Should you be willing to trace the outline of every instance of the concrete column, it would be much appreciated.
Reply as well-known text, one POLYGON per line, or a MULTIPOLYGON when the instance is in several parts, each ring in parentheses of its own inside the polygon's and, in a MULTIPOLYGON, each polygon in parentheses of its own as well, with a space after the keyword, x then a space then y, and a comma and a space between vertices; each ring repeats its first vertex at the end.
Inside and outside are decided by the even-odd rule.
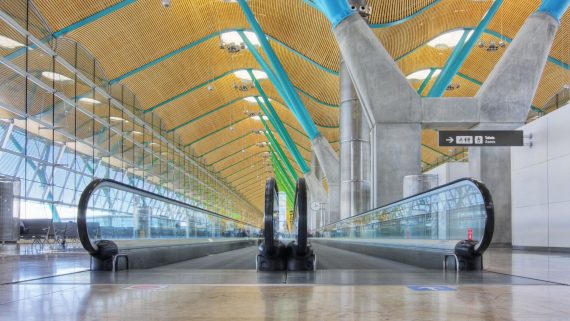
POLYGON ((328 197, 325 189, 322 183, 323 174, 316 156, 313 152, 311 163, 311 171, 305 175, 305 178, 309 193, 308 194, 309 198, 308 211, 311 228, 315 229, 324 225, 322 218, 322 210, 327 208, 328 197))
POLYGON ((354 88, 350 75, 343 60, 340 67, 340 158, 340 218, 344 219, 362 213, 370 209, 370 148, 369 125, 363 114, 359 99, 354 88))
POLYGON ((403 197, 403 180, 406 175, 419 175, 421 171, 421 124, 417 123, 411 123, 407 124, 399 123, 378 123, 373 126, 371 133, 372 175, 372 207, 376 208, 391 202, 399 200, 403 197))
MULTIPOLYGON (((520 127, 526 122, 532 101, 540 81, 550 51, 560 23, 550 14, 538 12, 530 16, 478 93, 477 97, 480 101, 481 106, 480 119, 481 123, 473 129, 486 130, 512 130, 520 127)), ((511 194, 511 160, 510 148, 495 147, 469 148, 470 175, 481 180, 489 189, 493 198, 495 209, 495 233, 493 239, 493 246, 510 246, 512 241, 512 234, 511 217, 512 213, 511 194)))
MULTIPOLYGON (((512 214, 511 191, 511 147, 473 147, 469 149, 469 166, 470 176, 480 180, 488 187, 493 199, 495 214, 495 231, 493 239, 493 246, 500 247, 510 247, 512 240, 512 230, 511 221, 512 214)), ((482 124, 474 128, 480 130, 509 130, 522 126, 522 123, 516 125, 511 123, 503 124, 496 124, 482 124)))
POLYGON ((327 179, 328 187, 328 214, 325 220, 324 224, 335 222, 340 220, 340 200, 339 196, 340 192, 340 173, 339 160, 338 156, 326 139, 321 136, 311 140, 313 151, 317 157, 320 165, 327 179))

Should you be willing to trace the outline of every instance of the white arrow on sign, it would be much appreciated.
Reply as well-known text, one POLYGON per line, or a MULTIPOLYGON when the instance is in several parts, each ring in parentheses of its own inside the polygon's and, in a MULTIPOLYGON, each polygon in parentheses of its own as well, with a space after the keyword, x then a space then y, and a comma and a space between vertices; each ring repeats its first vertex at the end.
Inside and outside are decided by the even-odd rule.
POLYGON ((452 137, 450 137, 446 139, 447 142, 451 144, 452 142, 453 144, 454 140, 452 137))

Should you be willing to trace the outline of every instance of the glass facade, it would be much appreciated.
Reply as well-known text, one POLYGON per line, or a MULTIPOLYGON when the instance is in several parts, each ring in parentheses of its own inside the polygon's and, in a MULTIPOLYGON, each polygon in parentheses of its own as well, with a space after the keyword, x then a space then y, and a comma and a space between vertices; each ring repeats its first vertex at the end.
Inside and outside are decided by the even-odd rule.
POLYGON ((78 197, 87 184, 95 178, 109 178, 194 205, 228 217, 257 225, 261 223, 261 213, 189 154, 178 137, 166 131, 162 125, 161 119, 152 113, 144 113, 134 94, 119 83, 111 85, 93 57, 77 43, 66 38, 52 39, 51 33, 29 1, 15 0, 0 3, 0 175, 19 179, 21 183, 21 218, 52 218, 56 221, 74 219, 78 197))

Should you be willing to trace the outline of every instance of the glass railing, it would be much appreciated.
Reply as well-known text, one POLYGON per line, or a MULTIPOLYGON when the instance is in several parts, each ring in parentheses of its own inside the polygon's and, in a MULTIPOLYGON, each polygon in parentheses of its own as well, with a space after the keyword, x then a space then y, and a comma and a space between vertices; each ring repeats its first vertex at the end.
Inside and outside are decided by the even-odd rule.
POLYGON ((83 192, 79 201, 77 217, 78 236, 84 248, 93 255, 97 255, 99 248, 97 244, 100 240, 119 241, 134 241, 125 243, 137 245, 147 241, 167 240, 175 242, 177 239, 181 242, 198 240, 213 241, 229 239, 240 239, 258 236, 259 228, 242 222, 238 219, 226 217, 191 205, 115 181, 106 179, 98 179, 91 182, 83 192))
POLYGON ((492 198, 487 188, 481 183, 472 179, 462 179, 417 195, 407 198, 368 212, 322 227, 314 233, 314 237, 383 240, 437 240, 447 241, 452 240, 471 240, 476 241, 475 251, 482 253, 490 244, 494 228, 494 214, 492 198))

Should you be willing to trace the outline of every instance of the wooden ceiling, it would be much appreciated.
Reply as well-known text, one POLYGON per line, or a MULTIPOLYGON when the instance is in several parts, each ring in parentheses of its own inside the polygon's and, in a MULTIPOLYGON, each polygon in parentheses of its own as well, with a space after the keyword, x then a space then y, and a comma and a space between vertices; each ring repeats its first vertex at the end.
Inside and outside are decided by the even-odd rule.
MULTIPOLYGON (((260 110, 256 105, 246 102, 241 98, 259 95, 254 88, 244 93, 235 89, 234 85, 240 82, 232 72, 243 69, 261 69, 247 49, 233 55, 220 48, 219 31, 250 29, 238 4, 219 0, 173 0, 170 9, 162 8, 160 0, 104 0, 94 1, 72 0, 34 0, 35 4, 55 33, 97 14, 97 18, 63 35, 77 41, 91 51, 109 79, 124 84, 136 94, 142 108, 161 117, 167 128, 181 136, 190 153, 203 158, 206 164, 253 203, 261 208, 263 200, 263 182, 270 173, 263 161, 263 149, 255 145, 266 140, 263 136, 250 133, 264 128, 260 122, 250 118, 244 113, 260 110), (119 4, 126 4, 117 10, 107 10, 119 4)), ((339 51, 328 21, 319 12, 302 0, 250 0, 249 4, 322 134, 338 149, 339 51)), ((422 69, 443 67, 452 49, 441 50, 425 45, 432 39, 451 30, 475 27, 493 2, 484 0, 369 0, 372 7, 371 27, 406 75, 422 69)), ((570 58, 570 14, 564 18, 533 105, 542 109, 570 80, 568 65, 570 58)), ((474 96, 505 50, 491 52, 476 47, 452 82, 460 87, 445 93, 449 97, 474 96)), ((538 8, 541 0, 506 0, 481 40, 511 42, 528 16, 538 8)), ((310 160, 310 142, 301 127, 268 80, 261 83, 305 159, 310 160)), ((456 151, 438 147, 436 133, 425 130, 422 157, 425 164, 432 164, 456 151)), ((420 84, 413 81, 412 86, 418 88, 420 84)))

